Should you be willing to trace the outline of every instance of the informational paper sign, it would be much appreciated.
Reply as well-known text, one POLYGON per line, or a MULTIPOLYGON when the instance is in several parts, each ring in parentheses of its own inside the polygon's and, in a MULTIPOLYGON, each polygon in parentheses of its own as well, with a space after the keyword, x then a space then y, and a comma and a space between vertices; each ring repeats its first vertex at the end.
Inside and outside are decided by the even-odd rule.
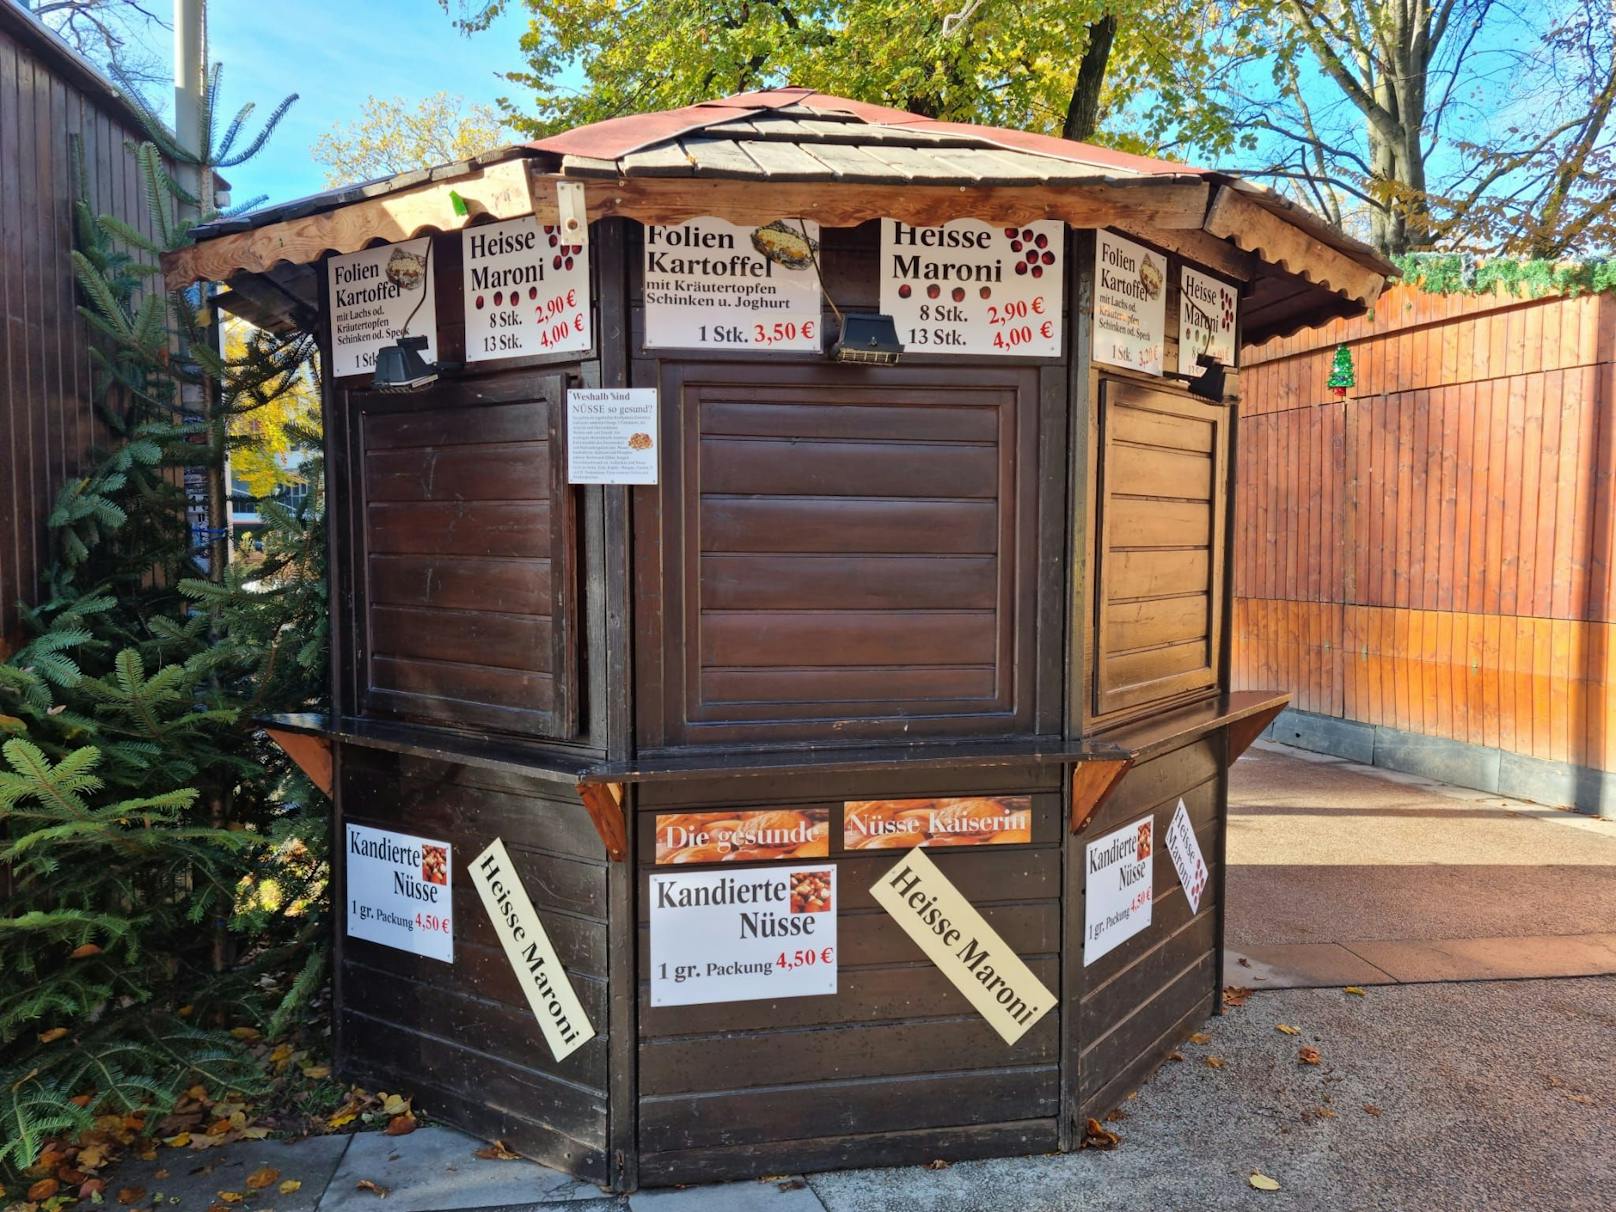
POLYGON ((1235 328, 1237 312, 1237 293, 1235 288, 1213 277, 1186 267, 1181 270, 1181 288, 1179 304, 1179 331, 1178 368, 1181 374, 1199 375, 1203 369, 1197 359, 1205 352, 1224 366, 1233 366, 1235 358, 1235 328))
POLYGON ((428 338, 422 356, 429 364, 436 359, 437 323, 429 238, 423 238, 328 259, 331 335, 331 375, 340 376, 373 373, 378 349, 397 340, 407 319, 409 334, 428 338))
POLYGON ((1055 997, 921 850, 917 849, 904 856, 871 887, 871 894, 1007 1043, 1012 1045, 1055 1005, 1055 997))
POLYGON ((1192 914, 1198 912, 1200 900, 1208 879, 1208 874, 1201 849, 1190 821, 1184 800, 1180 798, 1165 834, 1165 842, 1190 906, 1192 914))
POLYGON ((454 959, 454 934, 452 920, 452 849, 450 844, 349 823, 346 832, 347 935, 451 964, 454 959))
POLYGON ((882 312, 894 317, 900 341, 913 352, 1054 357, 1062 354, 1062 291, 1065 226, 1060 220, 1038 220, 1020 227, 994 227, 975 219, 958 219, 936 227, 915 227, 893 219, 881 220, 880 299, 882 312))
POLYGON ((1087 844, 1085 859, 1086 890, 1085 905, 1084 964, 1088 966, 1151 925, 1153 901, 1153 817, 1147 817, 1087 844))
POLYGON ((501 840, 496 838, 472 863, 469 873, 502 947, 555 1059, 561 1061, 596 1035, 551 943, 501 840))
POLYGON ((532 215, 508 221, 467 228, 462 231, 463 277, 467 362, 583 351, 591 348, 588 247, 562 244, 557 225, 540 225, 532 215))
POLYGON ((651 1005, 666 1006, 835 994, 838 974, 836 866, 823 863, 810 866, 723 871, 655 872, 650 875, 651 1005))
POLYGON ((1165 332, 1165 288, 1167 265, 1165 257, 1105 230, 1097 231, 1093 359, 1155 375, 1162 373, 1165 332))
POLYGON ((819 237, 818 223, 788 219, 756 227, 739 226, 714 217, 701 217, 676 226, 645 226, 643 286, 646 348, 821 351, 823 335, 820 330, 822 290, 816 265, 819 237))
POLYGON ((567 458, 569 484, 656 484, 658 480, 658 395, 654 388, 582 388, 567 391, 567 458))
POLYGON ((1030 843, 1031 839, 1031 798, 1027 796, 1004 796, 864 801, 845 801, 843 818, 844 848, 866 850, 932 846, 974 846, 1030 843))
POLYGON ((655 820, 655 865, 681 865, 720 862, 751 862, 790 858, 813 858, 829 856, 829 809, 737 809, 659 814, 655 820))

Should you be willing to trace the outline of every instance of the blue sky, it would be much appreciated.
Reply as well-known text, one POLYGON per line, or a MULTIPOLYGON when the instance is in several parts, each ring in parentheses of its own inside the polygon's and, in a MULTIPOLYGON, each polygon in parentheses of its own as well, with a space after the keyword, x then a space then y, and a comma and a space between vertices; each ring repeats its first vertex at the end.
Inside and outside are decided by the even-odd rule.
POLYGON ((225 171, 237 202, 262 194, 277 202, 323 190, 324 172, 307 154, 317 137, 335 123, 353 121, 368 95, 419 98, 442 90, 486 103, 513 91, 497 74, 522 66, 518 41, 528 22, 525 7, 519 4, 489 30, 468 38, 458 33, 436 0, 214 0, 209 7, 210 57, 224 66, 224 108, 228 116, 250 99, 263 113, 290 92, 301 95, 265 149, 245 165, 225 171))

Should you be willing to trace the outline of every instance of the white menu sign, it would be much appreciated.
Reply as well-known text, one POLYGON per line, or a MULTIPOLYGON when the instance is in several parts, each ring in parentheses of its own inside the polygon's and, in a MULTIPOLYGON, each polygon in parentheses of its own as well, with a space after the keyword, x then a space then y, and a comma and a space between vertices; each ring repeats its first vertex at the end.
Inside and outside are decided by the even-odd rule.
POLYGON ((662 1006, 835 994, 838 974, 836 866, 826 862, 815 866, 650 874, 650 924, 651 1005, 662 1006))
POLYGON ((586 388, 567 391, 567 458, 568 484, 656 484, 658 480, 658 395, 654 388, 586 388))
POLYGON ((880 303, 883 312, 894 317, 900 342, 911 352, 1052 357, 1061 355, 1064 224, 1058 220, 1040 220, 1018 227, 994 227, 975 219, 957 219, 938 227, 915 227, 893 219, 881 220, 880 303))
POLYGON ((436 360, 436 315, 429 237, 328 259, 331 335, 331 375, 339 376, 373 373, 378 349, 397 340, 407 319, 409 335, 426 335, 427 344, 421 355, 428 364, 436 360))
POLYGON ((1165 332, 1165 286, 1167 265, 1165 257, 1102 229, 1097 232, 1094 308, 1094 360, 1157 375, 1162 373, 1165 332))
POLYGON ((821 351, 821 283, 817 268, 819 224, 788 218, 757 227, 739 226, 714 217, 700 217, 680 225, 644 227, 645 348, 670 348, 821 351))
POLYGON ((1151 925, 1153 901, 1153 817, 1146 817, 1087 844, 1085 855, 1085 910, 1084 965, 1091 964, 1151 925))
POLYGON ((541 226, 533 216, 468 228, 462 232, 463 276, 467 362, 587 350, 591 347, 588 255, 586 246, 564 245, 554 224, 541 226))
POLYGON ((346 834, 346 864, 347 935, 452 964, 455 955, 452 919, 452 849, 450 844, 348 823, 346 834))
POLYGON ((1184 800, 1180 798, 1165 835, 1165 843, 1183 887, 1192 913, 1198 912, 1200 900, 1208 879, 1208 873, 1201 850, 1190 821, 1184 800))
POLYGON ((1181 270, 1181 288, 1179 304, 1179 336, 1178 369, 1181 374, 1200 375, 1203 369, 1198 362, 1198 355, 1205 352, 1226 367, 1232 367, 1235 359, 1235 325, 1237 310, 1237 296, 1235 288, 1213 277, 1186 267, 1181 270))

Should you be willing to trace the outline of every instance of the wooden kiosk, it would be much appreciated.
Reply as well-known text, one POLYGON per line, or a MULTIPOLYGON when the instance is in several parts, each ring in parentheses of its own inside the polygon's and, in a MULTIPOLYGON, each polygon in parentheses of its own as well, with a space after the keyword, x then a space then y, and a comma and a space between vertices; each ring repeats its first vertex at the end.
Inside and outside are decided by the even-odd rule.
POLYGON ((1366 310, 1392 267, 1274 195, 1221 174, 1021 132, 944 123, 797 88, 614 120, 429 172, 408 174, 214 224, 165 265, 170 285, 222 282, 224 306, 264 326, 315 330, 324 342, 334 645, 331 716, 275 720, 273 733, 335 799, 337 1064, 347 1078, 415 1092, 430 1113, 616 1190, 783 1172, 1068 1149, 1219 1004, 1227 769, 1286 701, 1282 693, 1228 693, 1229 526, 1240 345, 1366 310))

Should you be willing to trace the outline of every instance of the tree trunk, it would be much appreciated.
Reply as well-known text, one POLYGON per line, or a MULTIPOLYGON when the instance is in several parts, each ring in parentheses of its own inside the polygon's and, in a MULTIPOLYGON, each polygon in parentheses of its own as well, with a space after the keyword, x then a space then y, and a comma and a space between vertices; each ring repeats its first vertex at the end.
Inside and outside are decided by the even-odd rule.
POLYGON ((1117 18, 1108 14, 1088 27, 1088 42, 1080 63, 1061 133, 1067 139, 1086 140, 1092 137, 1099 123, 1100 102, 1106 68, 1117 30, 1117 18))

